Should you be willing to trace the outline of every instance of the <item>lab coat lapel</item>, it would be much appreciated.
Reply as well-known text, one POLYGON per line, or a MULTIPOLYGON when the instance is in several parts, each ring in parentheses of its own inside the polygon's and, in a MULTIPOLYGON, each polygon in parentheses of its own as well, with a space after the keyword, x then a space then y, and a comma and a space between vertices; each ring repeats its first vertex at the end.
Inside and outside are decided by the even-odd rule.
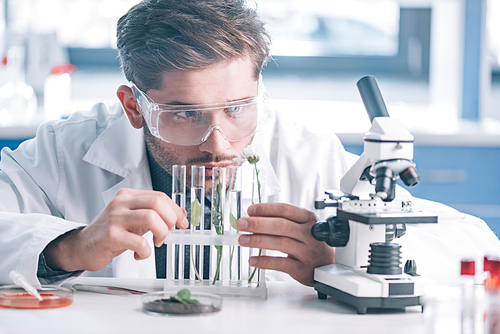
MULTIPOLYGON (((112 264, 113 272, 115 277, 136 278, 156 278, 155 254, 154 250, 153 235, 151 231, 150 231, 143 235, 143 236, 147 241, 151 249, 151 255, 147 258, 143 260, 135 260, 133 251, 128 250, 113 259, 112 264)), ((107 205, 115 196, 115 195, 120 189, 125 188, 152 190, 151 177, 148 163, 145 157, 143 161, 137 169, 133 173, 129 175, 122 181, 113 187, 104 192, 103 193, 103 198, 106 204, 107 205)))
POLYGON ((99 135, 90 147, 83 159, 85 161, 122 177, 125 178, 134 173, 146 158, 144 138, 142 129, 136 129, 131 126, 124 113, 117 120, 99 135))
MULTIPOLYGON (((113 199, 118 191, 123 188, 128 188, 150 190, 152 189, 151 178, 146 155, 144 139, 142 130, 135 129, 130 125, 126 116, 122 115, 116 122, 109 127, 95 140, 84 157, 84 161, 90 163, 124 178, 123 180, 102 193, 103 199, 106 205, 113 199)), ((151 232, 148 232, 142 236, 146 239, 152 250, 151 254, 147 259, 138 261, 134 259, 134 253, 129 250, 114 258, 112 262, 113 274, 116 277, 135 278, 156 278, 153 236, 151 232)))

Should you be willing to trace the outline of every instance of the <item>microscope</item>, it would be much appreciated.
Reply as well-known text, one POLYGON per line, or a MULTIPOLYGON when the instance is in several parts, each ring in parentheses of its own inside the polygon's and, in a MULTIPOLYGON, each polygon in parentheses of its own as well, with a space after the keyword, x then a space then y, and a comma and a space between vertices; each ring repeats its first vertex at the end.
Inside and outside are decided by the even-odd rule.
POLYGON ((401 266, 401 245, 391 241, 404 235, 406 231, 406 224, 437 223, 437 216, 412 209, 411 199, 396 199, 396 183, 399 178, 408 188, 419 184, 419 177, 413 159, 413 135, 396 119, 390 118, 375 78, 367 75, 358 81, 357 86, 372 124, 369 132, 364 135, 364 151, 357 161, 341 180, 340 191, 326 191, 327 198, 317 199, 315 203, 316 210, 328 207, 337 207, 336 215, 314 224, 311 231, 314 238, 336 248, 336 263, 316 268, 314 272, 314 287, 320 299, 325 299, 329 296, 355 307, 360 315, 366 313, 368 308, 387 309, 403 309, 407 307, 420 305, 426 281, 416 273, 416 263, 412 260, 408 260, 405 265, 404 272, 401 266))

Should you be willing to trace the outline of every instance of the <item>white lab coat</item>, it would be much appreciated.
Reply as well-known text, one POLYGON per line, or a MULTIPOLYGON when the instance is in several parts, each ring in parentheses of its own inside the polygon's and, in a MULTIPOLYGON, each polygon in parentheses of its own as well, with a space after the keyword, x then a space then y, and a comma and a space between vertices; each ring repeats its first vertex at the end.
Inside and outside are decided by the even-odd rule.
MULTIPOLYGON (((2 150, 0 165, 0 230, 0 284, 11 283, 8 274, 13 268, 22 273, 34 284, 39 284, 36 275, 38 257, 49 242, 68 231, 90 223, 104 208, 120 188, 152 189, 142 130, 133 129, 118 103, 110 107, 98 103, 89 113, 76 112, 67 120, 44 123, 39 128, 35 139, 24 142, 16 151, 2 150)), ((290 203, 313 210, 314 199, 328 189, 339 189, 341 177, 356 159, 345 151, 335 134, 321 134, 313 133, 301 126, 289 122, 280 114, 271 112, 267 122, 253 139, 262 160, 258 163, 267 167, 266 201, 290 203)), ((448 271, 455 271, 458 265, 457 258, 473 250, 476 255, 500 250, 500 242, 483 221, 454 211, 438 204, 421 202, 425 206, 441 210, 440 226, 410 227, 408 234, 400 240, 410 246, 408 253, 417 260, 423 274, 428 272, 440 277, 448 271), (448 259, 449 263, 443 265, 443 259, 448 259)), ((85 274, 121 277, 155 277, 154 252, 147 260, 135 261, 131 251, 127 251, 113 260, 107 267, 97 272, 85 274)), ((323 219, 330 213, 326 210, 316 212, 323 219)), ((151 233, 144 235, 153 248, 151 233)))
MULTIPOLYGON (((98 104, 90 112, 73 114, 68 120, 43 123, 39 128, 35 139, 24 142, 13 152, 8 149, 3 149, 0 165, 0 233, 0 251, 2 258, 0 265, 0 283, 11 283, 7 275, 14 268, 22 273, 33 283, 37 283, 36 275, 38 256, 50 241, 70 230, 90 223, 104 208, 120 188, 152 189, 151 179, 142 130, 133 129, 118 103, 108 108, 105 104, 98 104)), ((281 201, 312 208, 315 198, 326 188, 338 188, 340 178, 350 165, 344 157, 344 150, 337 137, 317 136, 298 126, 285 124, 271 112, 268 121, 255 138, 254 142, 260 152, 261 160, 260 165, 268 165, 267 170, 266 194, 269 201, 281 201), (315 145, 318 150, 311 150, 315 145)), ((132 252, 128 251, 114 259, 108 267, 94 274, 127 277, 155 277, 154 254, 144 261, 134 261, 132 252)), ((152 238, 149 234, 145 236, 152 246, 152 238)))

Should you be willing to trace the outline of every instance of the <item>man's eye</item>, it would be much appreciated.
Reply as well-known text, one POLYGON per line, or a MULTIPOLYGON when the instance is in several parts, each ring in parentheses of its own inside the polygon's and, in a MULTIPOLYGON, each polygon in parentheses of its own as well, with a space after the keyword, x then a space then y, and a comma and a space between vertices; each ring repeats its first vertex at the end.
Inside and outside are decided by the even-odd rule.
POLYGON ((243 112, 244 108, 244 106, 233 106, 226 108, 226 112, 233 114, 237 114, 243 112))
POLYGON ((174 116, 181 118, 192 118, 196 117, 200 115, 200 112, 195 110, 185 110, 187 111, 183 111, 175 112, 174 116))

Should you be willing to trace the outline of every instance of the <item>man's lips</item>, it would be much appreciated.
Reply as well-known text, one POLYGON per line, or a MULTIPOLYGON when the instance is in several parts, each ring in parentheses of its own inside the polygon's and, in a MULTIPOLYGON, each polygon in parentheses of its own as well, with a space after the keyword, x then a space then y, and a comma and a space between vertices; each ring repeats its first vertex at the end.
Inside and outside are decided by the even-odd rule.
POLYGON ((205 167, 205 175, 208 176, 213 176, 213 168, 217 168, 216 167, 229 169, 229 167, 233 165, 233 162, 219 162, 215 163, 207 163, 203 164, 205 167))

